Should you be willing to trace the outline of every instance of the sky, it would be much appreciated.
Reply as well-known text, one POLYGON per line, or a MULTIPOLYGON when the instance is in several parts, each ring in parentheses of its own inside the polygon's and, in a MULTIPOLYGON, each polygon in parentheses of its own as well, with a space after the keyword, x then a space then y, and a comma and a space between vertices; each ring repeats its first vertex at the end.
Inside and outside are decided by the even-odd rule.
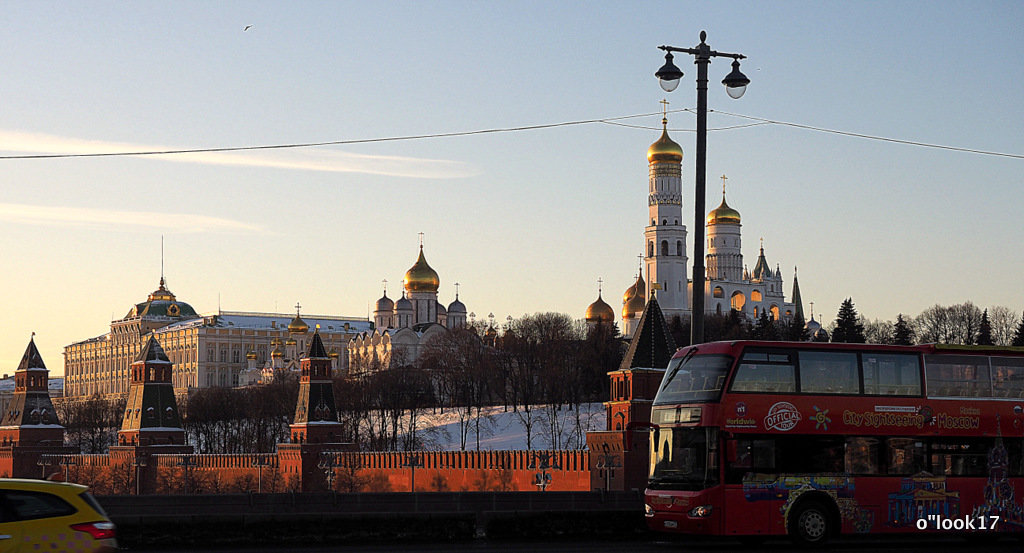
POLYGON ((290 312, 300 302, 304 313, 366 317, 387 279, 389 297, 398 297, 403 274, 415 261, 422 231, 427 262, 441 275, 440 302, 459 297, 480 320, 556 310, 581 318, 603 281, 603 297, 617 310, 636 273, 647 212, 647 147, 660 136, 661 99, 669 100, 669 133, 683 147, 684 212, 692 248, 695 115, 696 72, 688 55, 675 57, 685 75, 675 93, 664 93, 653 75, 664 61, 659 45, 694 47, 703 29, 713 50, 746 54, 741 69, 752 81, 744 97, 733 101, 718 82, 730 71, 729 59, 715 59, 709 68, 708 211, 719 204, 720 174, 728 175, 728 203, 743 215, 743 261, 753 268, 762 236, 769 265, 781 266, 788 298, 796 266, 805 307, 829 322, 847 296, 868 319, 886 319, 960 301, 1024 310, 1020 291, 1024 162, 1023 4, 1019 2, 254 2, 9 2, 0 23, 0 157, 213 148, 362 140, 521 127, 644 115, 622 120, 528 130, 313 147, 153 156, 0 159, 0 233, 5 267, 0 276, 0 372, 14 372, 32 332, 52 375, 62 374, 64 345, 100 335, 157 287, 162 267, 170 290, 198 311, 290 312), (1009 154, 1002 156, 924 147, 771 124, 729 114, 894 139, 1009 154))

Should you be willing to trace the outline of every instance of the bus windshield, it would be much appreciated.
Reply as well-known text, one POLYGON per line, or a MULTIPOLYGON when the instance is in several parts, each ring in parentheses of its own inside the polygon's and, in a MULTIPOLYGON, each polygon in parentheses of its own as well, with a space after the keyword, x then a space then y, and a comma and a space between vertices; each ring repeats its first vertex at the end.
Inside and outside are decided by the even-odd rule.
POLYGON ((718 483, 717 440, 717 429, 706 427, 697 428, 660 428, 653 431, 652 467, 649 483, 649 488, 656 489, 703 490, 718 483))
POLYGON ((696 355, 692 353, 683 357, 672 359, 669 364, 660 389, 655 400, 655 405, 680 403, 707 402, 718 400, 726 378, 727 373, 732 363, 732 358, 724 355, 696 355))

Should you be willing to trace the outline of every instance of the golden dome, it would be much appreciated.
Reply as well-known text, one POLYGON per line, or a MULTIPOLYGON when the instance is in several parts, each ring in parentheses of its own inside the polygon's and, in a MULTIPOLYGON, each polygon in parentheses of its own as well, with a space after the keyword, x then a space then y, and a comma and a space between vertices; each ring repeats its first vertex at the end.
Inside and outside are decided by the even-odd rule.
POLYGON ((278 348, 280 347, 276 348, 272 351, 271 356, 274 358, 279 358, 283 357, 283 352, 278 348))
POLYGON ((644 280, 642 274, 638 274, 637 280, 634 285, 629 288, 624 296, 624 302, 622 313, 624 319, 632 318, 636 314, 642 313, 645 305, 646 289, 646 285, 644 280))
POLYGON ((257 358, 257 353, 253 350, 249 350, 247 354, 246 355, 247 360, 256 360, 257 358))
POLYGON ((602 299, 600 293, 597 300, 588 306, 586 310, 585 317, 586 321, 595 321, 605 323, 609 323, 614 322, 615 315, 613 308, 602 299))
POLYGON ((304 333, 308 332, 309 328, 308 324, 303 321, 297 312, 295 317, 288 326, 288 331, 291 333, 304 333))
POLYGON ((335 359, 339 357, 339 354, 333 346, 328 354, 329 359, 330 358, 335 359))
POLYGON ((418 259, 412 267, 406 273, 404 279, 404 286, 406 291, 411 292, 437 292, 440 283, 438 274, 429 265, 425 259, 422 246, 421 244, 418 259))
POLYGON ((285 343, 286 346, 293 346, 297 344, 297 341, 293 338, 289 338, 285 343))
POLYGON ((649 163, 662 162, 668 162, 681 163, 683 156, 683 152, 681 146, 672 140, 667 133, 667 119, 663 119, 663 132, 660 138, 648 148, 647 156, 649 163))
POLYGON ((721 205, 709 213, 707 217, 707 225, 720 224, 740 224, 741 220, 740 213, 734 209, 727 205, 724 193, 721 205))
POLYGON ((158 289, 151 293, 148 298, 148 301, 168 301, 172 302, 176 299, 173 293, 167 289, 164 277, 161 276, 158 289))

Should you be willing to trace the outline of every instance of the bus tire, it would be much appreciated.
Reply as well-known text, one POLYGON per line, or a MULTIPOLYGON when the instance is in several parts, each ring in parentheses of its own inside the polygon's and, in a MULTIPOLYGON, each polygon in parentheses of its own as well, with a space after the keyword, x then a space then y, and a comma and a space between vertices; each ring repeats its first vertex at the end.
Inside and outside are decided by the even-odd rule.
POLYGON ((791 539, 795 545, 804 548, 818 547, 825 544, 834 530, 833 521, 830 510, 821 501, 809 499, 797 504, 790 512, 787 523, 787 529, 791 539))

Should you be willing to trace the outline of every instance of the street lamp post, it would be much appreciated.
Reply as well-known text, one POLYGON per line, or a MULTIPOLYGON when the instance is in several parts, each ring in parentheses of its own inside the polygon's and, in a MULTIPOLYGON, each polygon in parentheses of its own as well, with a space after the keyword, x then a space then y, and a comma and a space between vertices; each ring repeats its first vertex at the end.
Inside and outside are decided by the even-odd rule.
POLYGON ((135 469, 136 483, 136 496, 141 495, 142 469, 148 465, 147 457, 144 455, 139 455, 133 459, 132 463, 135 469))
POLYGON ((722 80, 730 97, 737 99, 741 97, 750 81, 739 69, 739 59, 745 59, 745 55, 714 51, 705 43, 706 31, 700 31, 700 44, 693 48, 680 48, 662 45, 658 48, 666 52, 666 62, 654 75, 659 78, 662 88, 667 92, 674 91, 684 73, 674 65, 672 52, 681 52, 694 56, 697 67, 697 111, 695 201, 694 249, 691 339, 691 345, 704 342, 705 267, 704 262, 704 225, 706 167, 707 101, 708 66, 712 57, 733 57, 732 72, 722 80))

